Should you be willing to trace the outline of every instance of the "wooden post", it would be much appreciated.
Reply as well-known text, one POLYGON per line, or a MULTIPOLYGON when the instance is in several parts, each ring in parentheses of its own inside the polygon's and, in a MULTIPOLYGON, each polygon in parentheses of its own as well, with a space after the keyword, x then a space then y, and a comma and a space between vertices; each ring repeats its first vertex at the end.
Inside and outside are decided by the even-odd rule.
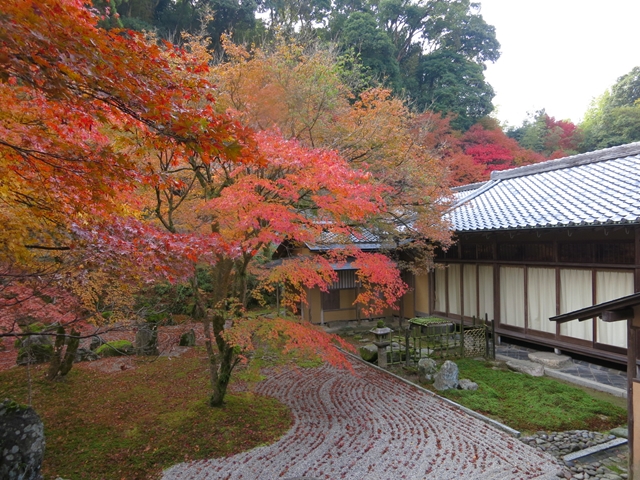
MULTIPOLYGON (((492 359, 494 359, 495 361, 496 355, 496 342, 495 325, 495 321, 493 318, 491 321, 491 328, 492 348, 492 359)), ((485 314, 485 316, 488 320, 488 314, 485 314)))
POLYGON ((409 358, 410 354, 409 356, 410 350, 409 351, 410 330, 410 323, 409 326, 405 331, 405 364, 408 368, 410 363, 409 358))
POLYGON ((489 338, 490 332, 488 323, 485 314, 485 318, 483 322, 483 329, 485 340, 485 358, 491 358, 489 347, 489 338))
POLYGON ((460 354, 461 358, 464 358, 464 323, 461 318, 460 327, 460 344, 461 342, 460 350, 460 354))
POLYGON ((640 307, 634 307, 634 316, 627 321, 628 328, 627 375, 628 388, 627 395, 628 417, 628 432, 629 464, 628 479, 631 480, 638 477, 640 470, 640 422, 635 422, 634 417, 634 404, 638 402, 633 400, 636 398, 640 402, 640 382, 638 378, 637 359, 637 344, 638 330, 640 327, 640 307))

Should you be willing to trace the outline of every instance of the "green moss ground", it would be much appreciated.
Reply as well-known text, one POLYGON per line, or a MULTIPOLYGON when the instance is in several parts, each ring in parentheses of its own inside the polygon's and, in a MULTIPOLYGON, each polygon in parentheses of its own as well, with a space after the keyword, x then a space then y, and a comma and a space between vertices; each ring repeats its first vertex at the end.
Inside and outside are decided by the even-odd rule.
MULTIPOLYGON (((46 446, 44 473, 47 480, 59 476, 66 479, 137 479, 158 478, 162 469, 183 461, 225 456, 275 441, 291 427, 291 417, 287 408, 276 400, 247 393, 229 394, 224 409, 211 409, 206 402, 209 389, 205 354, 193 350, 182 358, 163 358, 138 364, 136 368, 116 373, 107 373, 76 366, 64 382, 49 382, 43 379, 47 365, 32 367, 33 382, 32 403, 45 424, 46 446)), ((27 397, 26 368, 14 368, 0 374, 0 390, 3 396, 25 404, 27 397)))

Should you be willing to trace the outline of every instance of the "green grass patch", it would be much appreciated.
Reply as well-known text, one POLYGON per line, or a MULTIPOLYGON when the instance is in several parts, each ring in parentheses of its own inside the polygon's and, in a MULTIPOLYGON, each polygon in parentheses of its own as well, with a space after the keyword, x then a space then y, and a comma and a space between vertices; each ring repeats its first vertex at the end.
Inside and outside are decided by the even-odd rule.
POLYGON ((470 359, 455 360, 460 370, 459 378, 467 378, 479 384, 478 391, 449 390, 437 393, 473 410, 496 419, 515 429, 522 431, 560 431, 576 429, 586 429, 596 431, 605 431, 625 423, 627 419, 626 410, 606 401, 594 398, 581 389, 561 383, 548 377, 534 377, 503 369, 495 370, 491 362, 483 362, 470 359))
MULTIPOLYGON (((32 367, 33 381, 32 403, 45 424, 46 448, 44 467, 45 478, 52 479, 58 476, 69 480, 92 479, 158 479, 161 470, 179 462, 231 455, 257 446, 274 442, 291 427, 290 411, 276 400, 248 393, 228 395, 226 407, 212 410, 207 404, 209 392, 206 360, 193 351, 185 356, 171 359, 163 358, 139 364, 135 369, 109 374, 76 366, 65 382, 49 382, 43 379, 46 366, 32 367)), ((26 368, 15 368, 0 374, 3 396, 25 403, 27 396, 26 368)))

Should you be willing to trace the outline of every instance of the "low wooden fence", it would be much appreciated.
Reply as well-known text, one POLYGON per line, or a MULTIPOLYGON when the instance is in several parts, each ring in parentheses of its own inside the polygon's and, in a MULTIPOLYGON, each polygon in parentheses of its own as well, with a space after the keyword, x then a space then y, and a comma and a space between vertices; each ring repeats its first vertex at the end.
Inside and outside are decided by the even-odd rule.
POLYGON ((391 344, 387 349, 387 364, 404 364, 408 366, 417 364, 421 358, 429 358, 440 359, 474 357, 495 358, 495 326, 494 321, 473 318, 471 324, 433 317, 411 319, 403 334, 392 337, 391 344))

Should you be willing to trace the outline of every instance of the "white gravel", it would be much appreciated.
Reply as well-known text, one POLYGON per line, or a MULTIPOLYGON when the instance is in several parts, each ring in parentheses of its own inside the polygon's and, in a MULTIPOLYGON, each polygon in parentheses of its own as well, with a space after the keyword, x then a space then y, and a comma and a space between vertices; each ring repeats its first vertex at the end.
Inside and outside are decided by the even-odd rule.
POLYGON ((439 480, 470 479, 556 479, 561 468, 553 457, 534 449, 503 432, 412 386, 355 361, 354 373, 329 367, 285 371, 275 374, 260 384, 258 393, 275 397, 290 407, 294 416, 294 426, 278 442, 230 457, 178 464, 165 471, 162 480, 264 479, 293 478, 390 480, 403 479, 434 479, 439 480))

